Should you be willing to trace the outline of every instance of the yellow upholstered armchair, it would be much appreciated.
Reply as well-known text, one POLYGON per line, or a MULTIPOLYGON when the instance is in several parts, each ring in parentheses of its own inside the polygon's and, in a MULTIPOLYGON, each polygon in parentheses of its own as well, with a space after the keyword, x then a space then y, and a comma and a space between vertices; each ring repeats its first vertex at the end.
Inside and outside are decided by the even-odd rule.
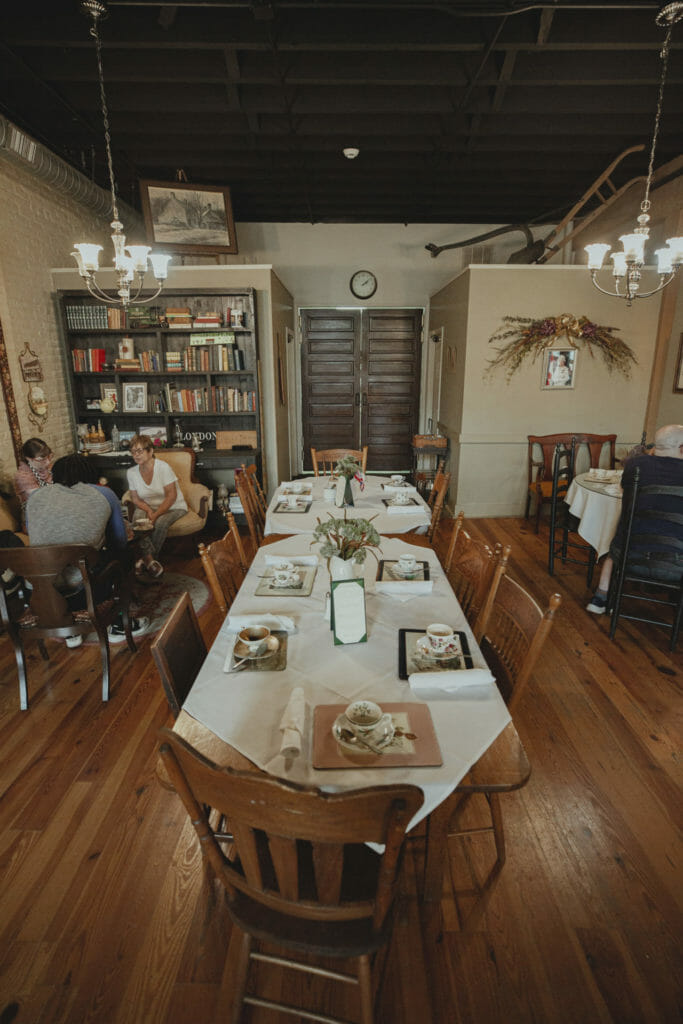
MULTIPOLYGON (((209 499, 211 494, 210 489, 196 480, 194 475, 195 461, 195 452, 188 448, 177 449, 176 448, 155 450, 155 458, 166 462, 172 469, 178 479, 178 483, 188 507, 188 512, 172 524, 168 532, 169 537, 185 536, 198 532, 204 528, 207 519, 209 499)), ((135 507, 130 499, 130 492, 126 491, 122 500, 128 504, 129 517, 132 523, 135 507)))

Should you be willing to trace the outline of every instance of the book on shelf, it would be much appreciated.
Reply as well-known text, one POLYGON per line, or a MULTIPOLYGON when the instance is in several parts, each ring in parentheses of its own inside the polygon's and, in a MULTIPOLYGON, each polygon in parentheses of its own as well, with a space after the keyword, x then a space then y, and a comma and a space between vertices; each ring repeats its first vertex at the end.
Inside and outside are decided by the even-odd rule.
POLYGON ((212 328, 222 326, 223 322, 222 314, 218 312, 207 312, 205 313, 196 314, 194 318, 193 328, 200 328, 205 327, 212 328))
POLYGON ((141 366, 138 358, 117 358, 115 362, 115 370, 122 372, 133 372, 141 370, 141 366))
MULTIPOLYGON (((203 332, 200 334, 193 334, 190 340, 190 345, 193 346, 215 344, 234 344, 235 340, 235 334, 231 331, 217 331, 213 332, 203 332)), ((196 320, 193 326, 193 331, 197 325, 196 320)))
POLYGON ((141 370, 148 372, 159 372, 162 368, 160 356, 158 352, 154 350, 140 352, 138 357, 141 370))
POLYGON ((181 352, 175 351, 168 351, 165 355, 165 367, 167 372, 180 372, 183 368, 183 356, 181 352))
POLYGON ((67 322, 67 327, 71 330, 81 330, 108 329, 108 308, 100 304, 94 305, 79 304, 65 306, 65 314, 67 322))
POLYGON ((94 348, 90 349, 72 349, 72 361, 74 372, 102 372, 102 368, 105 362, 106 353, 104 348, 94 348))
POLYGON ((118 307, 107 307, 107 317, 109 329, 127 329, 128 326, 127 321, 126 311, 118 307))
POLYGON ((139 328, 157 326, 159 321, 159 307, 152 307, 144 305, 130 305, 127 311, 129 328, 139 328))

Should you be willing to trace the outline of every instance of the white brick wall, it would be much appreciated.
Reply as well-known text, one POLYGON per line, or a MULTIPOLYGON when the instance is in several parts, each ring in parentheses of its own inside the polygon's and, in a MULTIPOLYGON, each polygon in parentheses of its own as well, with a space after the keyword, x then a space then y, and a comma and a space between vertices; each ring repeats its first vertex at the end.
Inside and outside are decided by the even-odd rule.
MULTIPOLYGON (((50 268, 70 265, 73 243, 80 240, 98 241, 105 246, 109 227, 105 219, 58 193, 26 172, 22 168, 0 155, 0 315, 10 367, 11 378, 23 442, 34 435, 44 438, 58 456, 72 450, 72 434, 60 353, 59 322, 50 276, 50 268), (43 385, 49 404, 49 414, 42 431, 29 421, 28 385, 23 381, 18 357, 26 342, 41 360, 44 378, 43 385)), ((15 465, 4 400, 0 394, 0 489, 6 489, 6 481, 13 476, 15 465)))

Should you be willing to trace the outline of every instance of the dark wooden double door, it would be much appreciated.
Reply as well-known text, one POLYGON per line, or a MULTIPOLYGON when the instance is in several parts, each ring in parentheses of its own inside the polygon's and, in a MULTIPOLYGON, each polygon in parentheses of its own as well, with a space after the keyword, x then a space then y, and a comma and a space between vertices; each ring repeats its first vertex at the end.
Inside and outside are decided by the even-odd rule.
POLYGON ((302 310, 302 414, 305 469, 312 469, 310 449, 369 447, 367 470, 405 470, 412 466, 411 440, 418 428, 420 390, 422 311, 397 309, 333 310, 302 310))

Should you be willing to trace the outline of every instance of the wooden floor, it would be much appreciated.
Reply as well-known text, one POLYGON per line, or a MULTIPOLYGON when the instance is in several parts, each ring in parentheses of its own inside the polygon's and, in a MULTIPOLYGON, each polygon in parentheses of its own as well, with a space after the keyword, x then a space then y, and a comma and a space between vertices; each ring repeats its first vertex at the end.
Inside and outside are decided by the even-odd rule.
MULTIPOLYGON (((610 643, 605 619, 585 613, 585 581, 579 568, 561 568, 552 581, 545 571, 546 530, 537 537, 518 519, 475 520, 474 533, 513 544, 512 574, 540 599, 559 590, 564 602, 539 667, 515 719, 534 770, 528 787, 503 799, 509 860, 485 901, 472 896, 468 864, 484 865, 490 850, 455 844, 438 917, 426 914, 418 898, 421 858, 420 840, 409 845, 395 935, 381 997, 378 1024, 493 1024, 593 1024, 597 1022, 669 1024, 680 1020, 681 879, 680 852, 680 738, 683 653, 670 654, 667 637, 655 628, 624 624, 610 643)), ((198 848, 177 796, 162 789, 155 779, 156 729, 170 720, 146 640, 134 656, 122 644, 114 648, 112 698, 107 706, 100 703, 98 648, 49 644, 52 661, 44 665, 33 648, 30 664, 30 711, 20 713, 13 653, 5 636, 0 639, 0 1024, 86 1024, 189 1024, 223 1020, 231 982, 226 960, 230 929, 219 902, 210 909, 203 886, 198 848)), ((212 641, 219 624, 215 603, 201 617, 206 639, 212 641)), ((199 561, 178 558, 168 566, 201 576, 199 561)), ((244 1018, 253 1022, 285 1020, 260 1011, 244 1018)), ((322 995, 328 1012, 340 1003, 328 989, 322 995)))

